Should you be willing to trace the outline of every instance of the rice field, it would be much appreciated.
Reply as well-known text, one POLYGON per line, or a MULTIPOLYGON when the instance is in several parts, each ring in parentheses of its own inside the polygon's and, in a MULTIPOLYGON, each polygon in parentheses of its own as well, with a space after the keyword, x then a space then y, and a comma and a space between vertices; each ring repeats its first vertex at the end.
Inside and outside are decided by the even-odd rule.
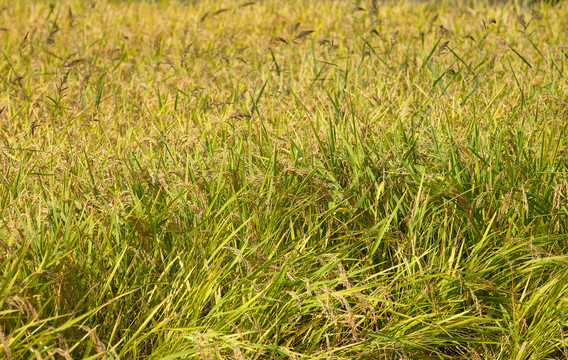
POLYGON ((568 359, 568 1, 342 1, 304 0, 226 1, 0 0, 0 358, 20 359, 568 359))

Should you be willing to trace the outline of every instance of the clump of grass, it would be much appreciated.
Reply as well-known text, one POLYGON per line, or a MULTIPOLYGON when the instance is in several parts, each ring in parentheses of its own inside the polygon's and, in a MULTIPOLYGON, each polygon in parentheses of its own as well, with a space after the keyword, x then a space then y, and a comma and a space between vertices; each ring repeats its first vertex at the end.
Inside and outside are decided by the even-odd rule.
POLYGON ((400 358, 537 359, 566 357, 567 238, 568 230, 567 63, 564 20, 568 11, 565 3, 533 5, 437 2, 264 2, 222 3, 69 1, 50 5, 31 1, 9 3, 0 12, 2 49, 0 99, 0 352, 7 359, 31 358, 302 359, 400 358))

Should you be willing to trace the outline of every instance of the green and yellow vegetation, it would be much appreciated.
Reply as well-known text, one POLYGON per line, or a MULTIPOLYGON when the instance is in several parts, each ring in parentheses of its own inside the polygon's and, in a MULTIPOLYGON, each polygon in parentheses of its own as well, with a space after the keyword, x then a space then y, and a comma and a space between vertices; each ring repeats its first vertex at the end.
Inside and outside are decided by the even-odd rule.
POLYGON ((325 1, 110 1, 0 1, 0 356, 10 359, 568 359, 568 89, 568 2, 544 3, 325 1))

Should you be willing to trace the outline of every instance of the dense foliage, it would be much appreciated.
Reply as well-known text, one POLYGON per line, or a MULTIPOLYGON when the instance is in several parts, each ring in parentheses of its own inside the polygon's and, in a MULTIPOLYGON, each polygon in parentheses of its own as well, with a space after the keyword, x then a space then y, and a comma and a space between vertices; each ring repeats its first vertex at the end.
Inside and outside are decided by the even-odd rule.
POLYGON ((1 0, 0 19, 0 355, 7 359, 92 358, 245 359, 547 359, 568 358, 565 337, 568 332, 568 83, 568 2, 532 5, 477 2, 284 1, 228 2, 11 1, 1 0))

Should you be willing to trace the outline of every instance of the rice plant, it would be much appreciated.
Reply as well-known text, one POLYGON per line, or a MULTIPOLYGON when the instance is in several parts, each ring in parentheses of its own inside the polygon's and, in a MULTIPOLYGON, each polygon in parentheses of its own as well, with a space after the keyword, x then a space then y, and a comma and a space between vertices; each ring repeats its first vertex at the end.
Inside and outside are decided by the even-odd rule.
POLYGON ((568 84, 568 2, 412 1, 171 1, 65 0, 54 2, 0 0, 0 357, 14 359, 568 359, 568 84))

